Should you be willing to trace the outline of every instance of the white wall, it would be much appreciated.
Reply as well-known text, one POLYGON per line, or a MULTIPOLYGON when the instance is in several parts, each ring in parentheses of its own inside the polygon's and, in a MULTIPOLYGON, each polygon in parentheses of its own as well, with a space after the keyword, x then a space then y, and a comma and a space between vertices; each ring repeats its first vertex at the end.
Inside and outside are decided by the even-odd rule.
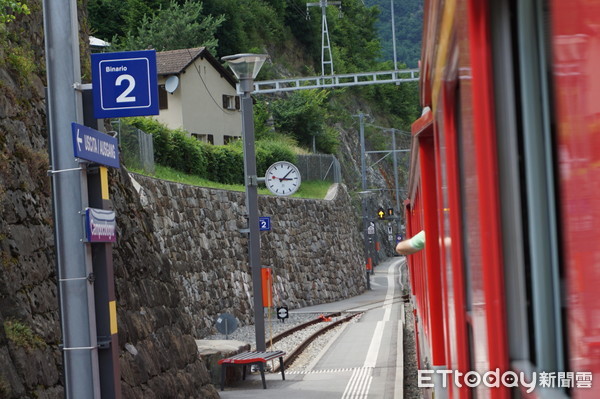
MULTIPOLYGON (((181 112, 182 95, 181 87, 178 87, 173 94, 168 94, 168 109, 160 110, 160 114, 154 117, 169 128, 174 129, 181 128, 183 125, 182 113, 181 112)), ((165 81, 168 76, 159 76, 158 81, 158 85, 164 85, 165 81)))
MULTIPOLYGON (((208 61, 199 58, 183 72, 179 76, 179 86, 174 93, 168 95, 169 105, 168 110, 161 110, 157 119, 171 128, 183 128, 191 133, 206 134, 212 134, 215 146, 224 144, 224 135, 241 137, 241 110, 228 110, 223 108, 222 94, 237 96, 235 88, 224 78, 220 74, 208 61)), ((165 76, 158 79, 160 84, 164 84, 165 76)))

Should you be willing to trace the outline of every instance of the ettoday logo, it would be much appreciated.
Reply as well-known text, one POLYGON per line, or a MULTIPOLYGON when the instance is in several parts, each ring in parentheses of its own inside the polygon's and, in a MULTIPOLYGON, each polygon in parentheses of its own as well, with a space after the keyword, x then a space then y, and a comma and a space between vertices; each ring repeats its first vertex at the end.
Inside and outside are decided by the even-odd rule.
POLYGON ((465 386, 473 388, 482 384, 490 388, 503 386, 506 387, 525 387, 527 393, 531 393, 537 386, 552 388, 556 387, 563 388, 591 388, 593 376, 591 372, 533 372, 529 380, 522 371, 518 373, 513 371, 500 372, 499 368, 482 374, 475 371, 470 371, 465 373, 454 370, 418 370, 418 386, 421 388, 434 388, 434 374, 441 375, 441 383, 443 388, 447 388, 449 381, 453 382, 456 387, 461 388, 465 386))

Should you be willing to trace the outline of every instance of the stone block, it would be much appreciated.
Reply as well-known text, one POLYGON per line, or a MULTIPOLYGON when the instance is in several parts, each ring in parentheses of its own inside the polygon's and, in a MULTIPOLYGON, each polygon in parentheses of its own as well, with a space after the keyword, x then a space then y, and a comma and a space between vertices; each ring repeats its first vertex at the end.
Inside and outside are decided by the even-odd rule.
MULTIPOLYGON (((232 356, 239 353, 250 350, 250 344, 241 341, 233 340, 196 340, 198 350, 198 354, 203 360, 210 374, 211 381, 214 385, 219 386, 221 377, 221 366, 217 363, 220 359, 232 356)), ((228 367, 225 382, 227 384, 242 380, 242 367, 228 367)))

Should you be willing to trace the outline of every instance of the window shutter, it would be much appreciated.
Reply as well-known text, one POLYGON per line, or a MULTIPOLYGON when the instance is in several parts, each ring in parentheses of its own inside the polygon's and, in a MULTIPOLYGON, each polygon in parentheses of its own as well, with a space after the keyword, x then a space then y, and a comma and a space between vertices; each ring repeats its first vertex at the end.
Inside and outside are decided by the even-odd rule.
POLYGON ((240 97, 236 95, 235 98, 235 108, 236 110, 240 110, 240 97))
POLYGON ((228 107, 228 96, 224 94, 223 96, 222 94, 222 105, 224 109, 227 109, 228 107))
POLYGON ((159 101, 159 110, 168 109, 168 94, 165 88, 165 85, 159 85, 158 87, 159 101))

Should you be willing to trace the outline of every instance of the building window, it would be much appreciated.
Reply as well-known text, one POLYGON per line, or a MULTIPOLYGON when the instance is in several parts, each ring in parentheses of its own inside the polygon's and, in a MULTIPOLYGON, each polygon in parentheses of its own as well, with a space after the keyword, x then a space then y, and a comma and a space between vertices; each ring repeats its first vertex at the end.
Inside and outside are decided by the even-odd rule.
POLYGON ((191 133, 191 136, 195 138, 200 141, 207 143, 214 144, 214 136, 211 134, 205 134, 195 133, 191 133))
POLYGON ((240 101, 239 96, 223 95, 222 97, 223 103, 223 107, 224 109, 233 110, 239 110, 240 108, 240 101))
POLYGON ((232 141, 233 141, 237 140, 241 138, 241 136, 234 136, 224 135, 224 143, 225 145, 232 141))
POLYGON ((168 92, 167 92, 164 84, 162 84, 158 86, 159 107, 160 110, 167 109, 168 109, 168 92))

